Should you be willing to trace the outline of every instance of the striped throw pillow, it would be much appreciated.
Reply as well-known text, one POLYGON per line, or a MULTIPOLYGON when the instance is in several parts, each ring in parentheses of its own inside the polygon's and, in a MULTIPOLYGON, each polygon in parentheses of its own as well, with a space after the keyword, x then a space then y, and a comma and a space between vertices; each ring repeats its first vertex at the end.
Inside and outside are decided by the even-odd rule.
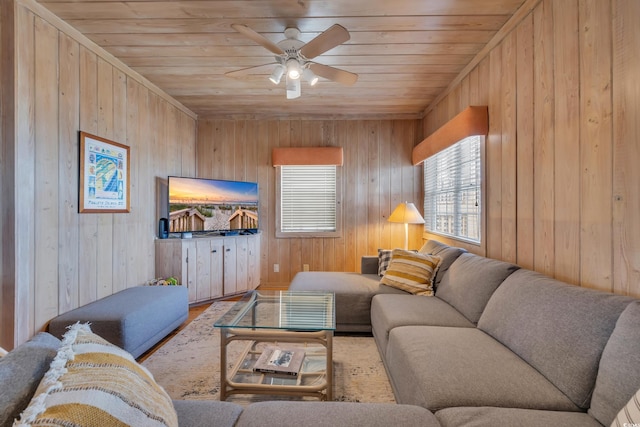
POLYGON ((433 283, 433 279, 441 260, 439 256, 430 255, 399 249, 393 249, 392 256, 389 265, 381 280, 383 284, 400 289, 413 294, 430 296, 434 296, 433 283))
POLYGON ((129 353, 92 333, 89 325, 76 323, 65 334, 61 346, 48 371, 44 376, 29 405, 13 426, 111 426, 161 427, 178 426, 177 415, 170 398, 161 386, 157 384, 149 371, 137 363, 129 353))
POLYGON ((638 390, 625 406, 619 412, 610 427, 629 427, 636 426, 640 425, 640 390, 638 390))

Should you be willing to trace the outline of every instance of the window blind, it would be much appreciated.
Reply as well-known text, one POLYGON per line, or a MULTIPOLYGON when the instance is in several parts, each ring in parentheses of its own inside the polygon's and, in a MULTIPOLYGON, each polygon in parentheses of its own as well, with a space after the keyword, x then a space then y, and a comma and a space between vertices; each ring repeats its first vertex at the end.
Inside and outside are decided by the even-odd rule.
POLYGON ((480 154, 481 136, 473 136, 466 138, 430 157, 424 163, 424 182, 425 196, 424 200, 425 228, 429 232, 441 234, 474 242, 480 244, 481 220, 481 161, 480 154))
POLYGON ((336 231, 337 227, 336 200, 336 165, 320 166, 314 165, 312 166, 281 166, 281 211, 281 232, 289 232, 336 231))

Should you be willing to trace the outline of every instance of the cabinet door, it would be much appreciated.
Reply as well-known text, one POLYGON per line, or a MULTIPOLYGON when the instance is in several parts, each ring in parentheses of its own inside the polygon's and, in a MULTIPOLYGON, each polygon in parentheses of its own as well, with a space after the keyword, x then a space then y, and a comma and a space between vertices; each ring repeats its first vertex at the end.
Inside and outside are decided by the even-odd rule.
POLYGON ((209 239, 198 239, 196 242, 196 254, 195 258, 196 268, 196 289, 197 301, 207 300, 211 298, 212 291, 211 280, 211 258, 210 254, 211 242, 209 239))
POLYGON ((210 269, 211 298, 216 298, 223 295, 223 275, 224 269, 223 265, 224 255, 224 247, 222 239, 212 239, 210 247, 210 261, 211 271, 210 269))
POLYGON ((197 299, 197 281, 196 258, 196 243, 193 241, 182 242, 182 243, 182 277, 186 277, 182 284, 188 286, 188 296, 189 302, 195 302, 197 299))
POLYGON ((236 251, 237 255, 236 264, 236 292, 245 292, 249 289, 248 280, 248 239, 245 235, 236 239, 236 251))
POLYGON ((223 240, 224 250, 224 265, 223 269, 224 271, 223 275, 224 279, 224 295, 233 294, 237 292, 236 273, 237 256, 236 255, 236 242, 234 238, 226 238, 223 240))
POLYGON ((249 236, 248 239, 248 275, 247 280, 248 286, 248 290, 256 289, 259 285, 260 281, 260 245, 259 236, 249 236))
POLYGON ((188 287, 189 302, 195 302, 197 298, 196 290, 195 245, 193 242, 185 242, 179 239, 156 240, 155 248, 156 252, 155 257, 155 276, 159 278, 176 277, 181 285, 188 287), (194 256, 194 261, 190 263, 189 256, 194 256))

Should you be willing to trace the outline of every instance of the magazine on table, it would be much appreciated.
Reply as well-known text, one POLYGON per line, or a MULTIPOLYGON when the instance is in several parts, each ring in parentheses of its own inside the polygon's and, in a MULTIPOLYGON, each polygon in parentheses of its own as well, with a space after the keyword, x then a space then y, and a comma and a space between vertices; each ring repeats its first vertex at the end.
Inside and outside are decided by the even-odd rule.
POLYGON ((275 346, 269 346, 264 350, 259 358, 256 362, 253 369, 256 372, 275 374, 279 374, 291 376, 297 376, 301 368, 304 359, 305 353, 303 349, 293 347, 283 348, 275 346))

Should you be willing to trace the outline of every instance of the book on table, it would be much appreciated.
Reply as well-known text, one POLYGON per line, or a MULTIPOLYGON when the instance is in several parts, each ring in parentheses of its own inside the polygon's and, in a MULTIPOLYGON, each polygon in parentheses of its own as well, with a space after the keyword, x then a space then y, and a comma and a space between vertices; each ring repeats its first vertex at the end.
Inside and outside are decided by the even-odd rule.
POLYGON ((255 364, 253 370, 255 372, 293 376, 297 376, 301 368, 305 354, 304 349, 293 347, 282 348, 277 346, 269 346, 264 350, 255 364))

